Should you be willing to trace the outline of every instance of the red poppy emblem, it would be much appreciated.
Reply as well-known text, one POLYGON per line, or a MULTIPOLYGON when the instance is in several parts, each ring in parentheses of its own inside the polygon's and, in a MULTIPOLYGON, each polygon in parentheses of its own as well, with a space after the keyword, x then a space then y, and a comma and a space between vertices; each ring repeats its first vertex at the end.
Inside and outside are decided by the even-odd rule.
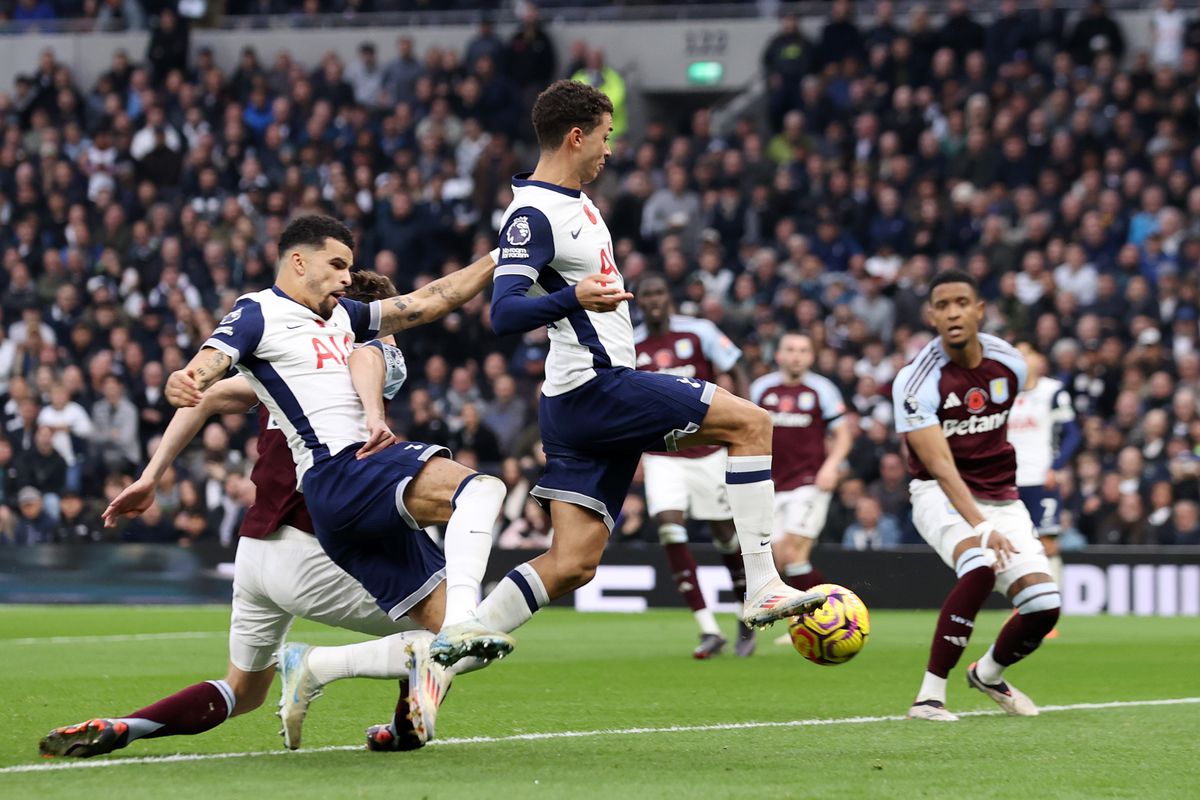
POLYGON ((980 388, 976 387, 969 390, 965 396, 965 404, 968 412, 972 414, 977 414, 981 412, 986 408, 987 402, 987 396, 985 391, 980 388))
POLYGON ((654 359, 655 365, 660 369, 666 368, 673 365, 673 354, 671 350, 667 349, 660 349, 655 352, 654 359))
POLYGON ((589 220, 593 225, 597 224, 597 219, 588 207, 585 204, 582 209, 589 220))
POLYGON ((790 413, 794 411, 796 407, 796 399, 792 396, 783 396, 780 400, 779 406, 781 411, 790 413))

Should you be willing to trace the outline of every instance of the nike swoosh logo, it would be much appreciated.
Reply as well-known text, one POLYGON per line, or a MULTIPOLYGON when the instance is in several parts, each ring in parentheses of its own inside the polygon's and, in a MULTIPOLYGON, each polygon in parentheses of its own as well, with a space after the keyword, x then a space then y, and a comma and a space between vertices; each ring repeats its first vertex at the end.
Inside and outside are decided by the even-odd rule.
POLYGON ((296 329, 304 326, 304 322, 299 324, 291 325, 286 325, 287 329, 296 329))
POLYGON ((582 229, 582 226, 575 231, 570 233, 573 239, 577 239, 582 229))
POLYGON ((765 547, 769 545, 772 539, 768 538, 761 541, 760 544, 761 547, 765 547))

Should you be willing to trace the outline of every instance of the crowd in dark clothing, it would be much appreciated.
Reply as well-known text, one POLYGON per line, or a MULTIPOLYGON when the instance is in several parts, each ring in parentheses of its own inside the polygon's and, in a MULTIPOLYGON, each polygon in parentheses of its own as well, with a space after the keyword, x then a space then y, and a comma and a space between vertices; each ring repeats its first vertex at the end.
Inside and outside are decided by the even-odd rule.
MULTIPOLYGON (((960 2, 939 22, 917 9, 900 20, 884 1, 871 19, 836 1, 818 38, 810 40, 787 18, 764 49, 765 108, 717 131, 707 108, 683 120, 653 116, 615 141, 607 170, 588 191, 606 216, 623 276, 632 287, 648 269, 666 274, 680 312, 711 318, 742 346, 751 377, 771 370, 777 341, 786 330, 808 331, 818 345, 818 369, 843 390, 857 433, 824 539, 829 547, 863 539, 843 532, 881 522, 911 541, 905 474, 890 413, 890 381, 930 336, 920 321, 930 278, 940 269, 963 267, 978 278, 988 304, 987 331, 1035 342, 1073 397, 1085 442, 1059 478, 1073 536, 1092 544, 1200 543, 1200 421, 1196 410, 1200 381, 1200 147, 1200 41, 1194 24, 1178 25, 1178 47, 1156 39, 1153 53, 1124 52, 1126 35, 1099 4, 1074 21, 1046 2, 1030 13, 1001 2, 994 20, 978 22, 960 2)), ((0 399, 5 429, 0 445, 0 539, 7 541, 230 541, 254 490, 247 479, 257 431, 252 415, 215 419, 170 474, 152 515, 106 532, 98 512, 142 467, 171 415, 162 393, 165 377, 184 364, 239 294, 271 284, 279 234, 291 215, 318 212, 344 219, 357 235, 356 259, 409 290, 489 252, 511 194, 509 178, 537 160, 527 114, 537 91, 554 79, 599 69, 604 57, 581 42, 559 54, 533 11, 511 33, 484 24, 462 52, 398 40, 394 54, 363 46, 346 61, 330 54, 311 70, 288 54, 247 51, 228 65, 189 45, 186 25, 160 21, 143 60, 116 53, 110 69, 86 87, 49 50, 0 102, 0 399)), ((391 410, 395 430, 409 439, 448 444, 462 461, 502 475, 511 492, 502 523, 510 545, 544 541, 546 520, 525 497, 543 462, 536 426, 536 394, 548 347, 545 330, 500 340, 491 331, 483 295, 443 320, 404 335, 410 382, 391 410)), ((641 541, 649 525, 635 491, 615 536, 641 541)))

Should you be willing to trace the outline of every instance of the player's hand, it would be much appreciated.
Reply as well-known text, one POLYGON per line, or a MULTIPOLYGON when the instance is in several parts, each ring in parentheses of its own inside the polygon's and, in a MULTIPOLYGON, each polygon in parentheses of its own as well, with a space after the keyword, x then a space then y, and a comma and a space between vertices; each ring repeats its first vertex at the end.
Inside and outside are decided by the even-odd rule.
POLYGON ((199 404, 203 397, 195 377, 194 370, 186 368, 173 372, 169 377, 164 390, 164 394, 171 405, 178 408, 193 407, 199 404))
POLYGON ((997 570, 1005 569, 1008 565, 1009 558, 1019 552, 1004 534, 996 530, 990 521, 985 520, 974 527, 974 532, 980 537, 981 545, 993 551, 997 560, 997 570))
POLYGON ((396 443, 397 439, 383 418, 376 418, 368 421, 368 439, 356 453, 356 459, 360 460, 385 449, 396 443))
POLYGON ((156 488, 154 482, 144 477, 129 485, 114 498, 102 514, 102 518, 105 528, 111 528, 115 527, 119 517, 135 517, 145 512, 154 502, 156 488))
POLYGON ((575 286, 576 295, 582 307, 587 310, 601 313, 615 311, 621 303, 633 299, 634 295, 620 288, 613 280, 601 274, 594 274, 588 276, 575 286))
POLYGON ((1048 490, 1053 490, 1057 488, 1059 481, 1057 472, 1053 470, 1048 470, 1044 485, 1044 488, 1048 490))

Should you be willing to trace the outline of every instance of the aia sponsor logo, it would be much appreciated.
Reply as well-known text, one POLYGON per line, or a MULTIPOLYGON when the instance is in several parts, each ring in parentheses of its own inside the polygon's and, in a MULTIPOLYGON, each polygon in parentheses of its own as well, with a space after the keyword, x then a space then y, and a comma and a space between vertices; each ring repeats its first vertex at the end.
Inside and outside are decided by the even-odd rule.
POLYGON ((973 387, 964 395, 964 404, 967 410, 971 414, 978 414, 984 411, 987 405, 988 399, 986 392, 982 389, 977 387, 973 387))

